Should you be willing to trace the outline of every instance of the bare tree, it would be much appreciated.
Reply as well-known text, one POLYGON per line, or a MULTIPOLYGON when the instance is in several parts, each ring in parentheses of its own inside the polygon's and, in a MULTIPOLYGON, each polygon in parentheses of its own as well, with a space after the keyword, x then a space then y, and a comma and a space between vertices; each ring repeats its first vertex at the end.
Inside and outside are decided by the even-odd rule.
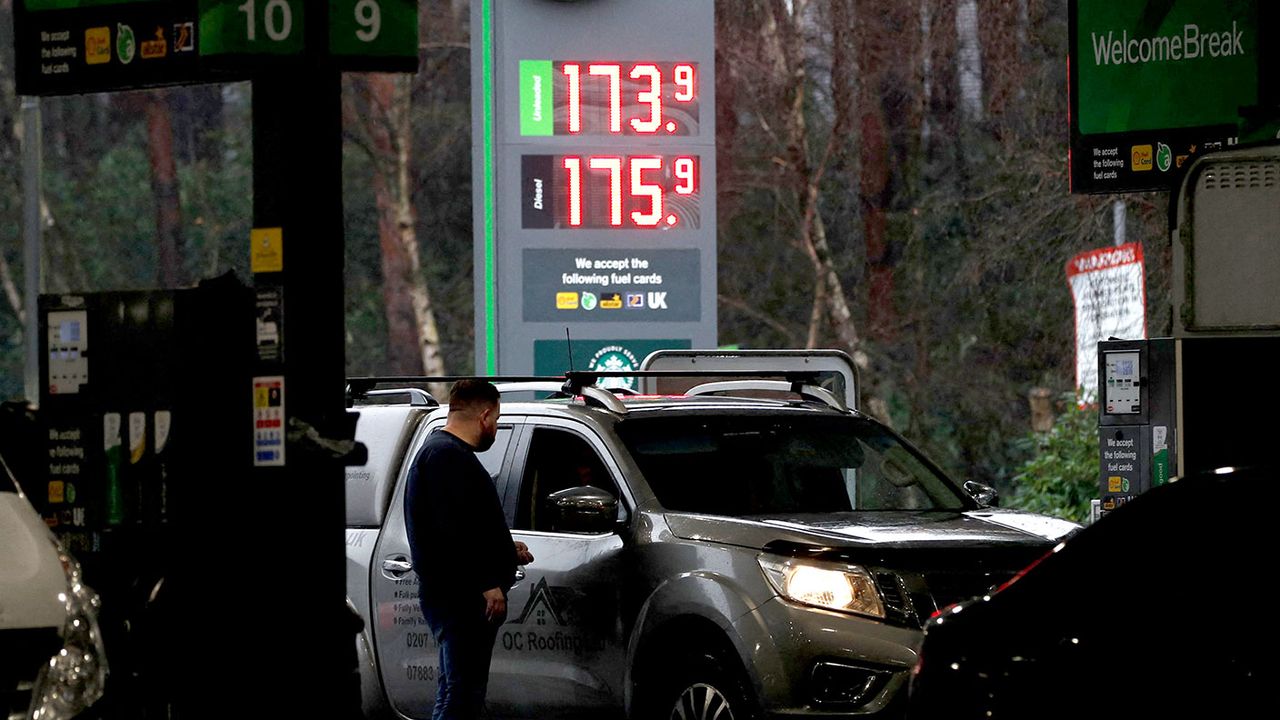
POLYGON ((358 124, 366 141, 363 145, 372 159, 372 182, 377 209, 383 280, 382 290, 388 331, 388 370, 393 373, 443 375, 445 370, 440 348, 440 336, 432 306, 431 297, 422 266, 416 229, 417 213, 413 203, 411 177, 412 129, 410 119, 410 80, 402 75, 368 74, 355 80, 364 113, 358 124))
POLYGON ((158 280, 163 287, 175 287, 185 284, 188 279, 184 267, 184 242, 177 170, 174 154, 174 136, 168 90, 154 90, 146 93, 140 98, 146 118, 149 160, 151 173, 151 184, 155 203, 158 258, 158 280))
MULTIPOLYGON (((981 22, 977 22, 979 39, 981 44, 981 70, 984 80, 978 89, 986 88, 986 117, 1001 118, 1012 103, 1018 100, 1026 72, 1022 54, 1026 40, 1027 0, 981 0, 976 7, 980 10, 981 22)), ((961 35, 962 39, 966 37, 968 27, 961 35)))
POLYGON ((982 57, 979 29, 978 0, 959 0, 955 17, 958 40, 958 52, 956 57, 959 73, 962 106, 966 119, 973 123, 983 119, 983 90, 982 57))
MULTIPOLYGON (((723 106, 727 98, 739 103, 738 114, 746 110, 764 145, 768 166, 730 175, 730 181, 762 186, 774 194, 781 216, 787 218, 789 240, 809 262, 811 299, 807 316, 806 344, 813 348, 832 336, 837 346, 850 352, 860 366, 867 367, 868 359, 848 291, 828 235, 823 205, 823 190, 831 168, 847 154, 854 117, 853 1, 838 0, 816 5, 806 0, 766 0, 753 3, 734 3, 737 14, 722 26, 723 65, 732 76, 717 89, 728 87, 719 100, 723 106)), ((728 127, 731 133, 740 132, 736 122, 728 127)))

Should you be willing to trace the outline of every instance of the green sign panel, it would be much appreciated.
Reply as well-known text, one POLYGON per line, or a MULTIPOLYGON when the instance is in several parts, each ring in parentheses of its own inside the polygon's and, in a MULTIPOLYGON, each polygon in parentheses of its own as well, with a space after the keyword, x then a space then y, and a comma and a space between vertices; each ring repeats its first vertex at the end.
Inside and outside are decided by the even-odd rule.
POLYGON ((1071 0, 1070 68, 1072 137, 1071 185, 1076 192, 1116 192, 1167 189, 1177 185, 1189 160, 1199 154, 1235 143, 1243 112, 1258 103, 1261 52, 1258 20, 1259 0, 1071 0))
MULTIPOLYGON (((288 55, 303 53, 305 29, 304 0, 200 0, 200 56, 231 55, 288 55)), ((418 46, 416 0, 330 0, 329 5, 329 53, 345 58, 407 58, 416 65, 418 46)))
MULTIPOLYGON (((645 357, 654 351, 666 349, 691 349, 691 342, 687 339, 626 339, 620 340, 572 339, 572 358, 569 351, 569 342, 562 340, 534 340, 534 373, 538 375, 559 375, 571 369, 616 372, 638 370, 645 357)), ((634 378, 609 379, 601 384, 607 387, 623 387, 634 390, 634 378)))
POLYGON ((410 58, 416 67, 418 52, 418 28, 416 0, 330 0, 330 52, 334 55, 348 57, 410 58))
POLYGON ((1229 124, 1237 123, 1240 107, 1257 101, 1259 41, 1256 25, 1256 0, 1179 0, 1175 2, 1125 2, 1114 0, 1080 0, 1074 58, 1079 80, 1079 131, 1090 134, 1229 124))
POLYGON ((520 135, 525 136, 552 136, 554 132, 553 111, 553 62, 549 60, 521 60, 519 64, 520 98, 520 135))
POLYGON ((234 0, 199 0, 199 53, 202 57, 222 55, 285 55, 300 54, 304 49, 305 23, 304 0, 246 0, 241 3, 234 0))

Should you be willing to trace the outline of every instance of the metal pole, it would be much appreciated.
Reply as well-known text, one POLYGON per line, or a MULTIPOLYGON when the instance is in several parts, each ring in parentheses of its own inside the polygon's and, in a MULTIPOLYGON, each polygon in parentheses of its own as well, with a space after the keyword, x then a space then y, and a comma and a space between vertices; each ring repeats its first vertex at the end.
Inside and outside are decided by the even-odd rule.
POLYGON ((1116 247, 1126 244, 1127 213, 1126 203, 1122 200, 1116 200, 1113 204, 1113 230, 1114 244, 1116 247))
POLYGON ((41 158, 42 136, 40 105, 38 97, 24 96, 21 103, 23 138, 23 180, 24 292, 23 304, 25 315, 24 335, 26 347, 24 381, 26 398, 31 405, 39 402, 39 338, 38 297, 42 290, 42 233, 40 204, 42 163, 41 158))

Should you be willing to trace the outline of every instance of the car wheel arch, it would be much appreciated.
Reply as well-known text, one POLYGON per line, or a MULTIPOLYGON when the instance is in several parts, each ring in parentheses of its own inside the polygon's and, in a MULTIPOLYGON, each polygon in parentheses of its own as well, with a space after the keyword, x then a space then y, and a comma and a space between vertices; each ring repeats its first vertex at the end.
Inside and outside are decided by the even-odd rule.
POLYGON ((683 614, 665 618, 646 630, 635 645, 628 668, 627 717, 637 718, 645 697, 656 683, 655 670, 669 666, 673 657, 694 649, 719 658, 732 672, 739 673, 746 681, 747 686, 754 691, 755 685, 732 636, 732 627, 722 627, 707 617, 699 614, 683 614))

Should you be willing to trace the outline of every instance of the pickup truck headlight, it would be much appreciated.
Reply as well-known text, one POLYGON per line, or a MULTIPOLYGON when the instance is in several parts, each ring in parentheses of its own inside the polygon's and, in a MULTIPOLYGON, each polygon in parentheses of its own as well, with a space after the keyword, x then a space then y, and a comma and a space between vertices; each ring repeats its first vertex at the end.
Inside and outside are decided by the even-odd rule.
POLYGON ((864 568, 854 565, 816 562, 763 555, 757 559, 770 583, 780 595, 795 602, 826 609, 884 618, 885 613, 879 590, 871 574, 864 568))
POLYGON ((60 551, 60 559, 67 574, 68 590, 58 596, 65 606, 66 619, 62 635, 63 647, 42 669, 34 686, 31 716, 34 720, 66 720, 78 715, 103 695, 108 667, 97 618, 100 602, 98 595, 82 583, 79 563, 68 554, 60 551))

